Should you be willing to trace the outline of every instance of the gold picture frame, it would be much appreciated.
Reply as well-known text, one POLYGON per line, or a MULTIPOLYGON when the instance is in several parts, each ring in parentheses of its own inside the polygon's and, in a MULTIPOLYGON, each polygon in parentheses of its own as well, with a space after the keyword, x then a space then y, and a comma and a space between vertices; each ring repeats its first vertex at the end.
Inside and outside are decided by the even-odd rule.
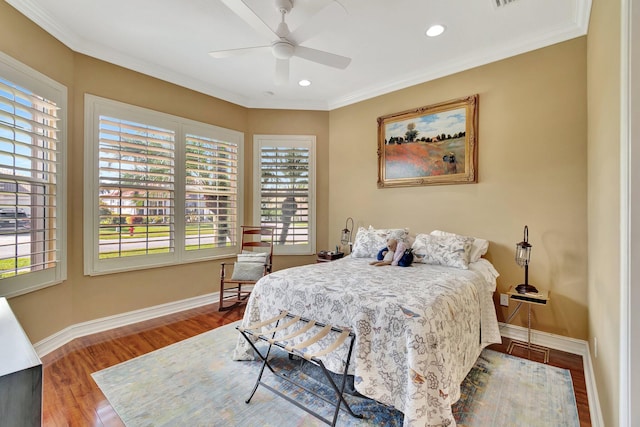
POLYGON ((477 179, 477 170, 478 94, 402 112, 378 117, 378 188, 431 185, 475 183, 477 179))

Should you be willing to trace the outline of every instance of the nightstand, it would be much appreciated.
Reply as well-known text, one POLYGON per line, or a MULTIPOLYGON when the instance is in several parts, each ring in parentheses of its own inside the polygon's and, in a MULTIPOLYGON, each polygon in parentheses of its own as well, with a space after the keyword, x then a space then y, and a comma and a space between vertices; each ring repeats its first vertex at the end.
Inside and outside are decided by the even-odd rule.
POLYGON ((507 292, 511 301, 512 300, 517 301, 517 305, 515 309, 508 317, 506 321, 507 325, 511 321, 518 312, 523 304, 527 304, 528 314, 528 321, 527 326, 528 334, 527 343, 523 342, 512 340, 507 349, 507 353, 511 354, 514 347, 521 347, 527 349, 529 352, 529 359, 531 350, 540 352, 544 354, 544 363, 548 363, 549 359, 549 349, 545 347, 539 346, 531 343, 531 305, 547 305, 548 301, 550 300, 548 291, 538 288, 538 293, 529 293, 519 294, 512 285, 507 292))
POLYGON ((325 251, 321 251, 317 254, 317 258, 316 263, 325 262, 330 262, 344 257, 345 254, 342 252, 325 251))

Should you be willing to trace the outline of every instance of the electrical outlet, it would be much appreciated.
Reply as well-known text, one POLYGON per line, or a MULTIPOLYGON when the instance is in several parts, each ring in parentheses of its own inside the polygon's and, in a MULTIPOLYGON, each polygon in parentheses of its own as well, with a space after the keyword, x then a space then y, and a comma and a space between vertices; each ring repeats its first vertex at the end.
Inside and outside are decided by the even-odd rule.
POLYGON ((509 298, 508 294, 500 294, 500 305, 503 306, 509 306, 509 298))

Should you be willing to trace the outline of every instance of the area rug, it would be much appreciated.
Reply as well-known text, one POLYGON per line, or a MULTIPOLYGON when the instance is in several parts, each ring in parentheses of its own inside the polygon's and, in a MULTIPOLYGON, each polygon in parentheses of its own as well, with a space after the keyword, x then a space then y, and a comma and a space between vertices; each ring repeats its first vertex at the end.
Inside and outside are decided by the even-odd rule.
MULTIPOLYGON (((231 357, 238 335, 234 323, 202 334, 92 374, 94 379, 126 426, 183 426, 198 427, 221 426, 300 427, 325 425, 318 419, 274 394, 263 387, 259 388, 249 404, 245 403, 255 383, 261 363, 232 361, 231 357)), ((577 410, 571 378, 569 371, 485 349, 462 385, 462 396, 453 409, 458 426, 579 426, 577 410)), ((357 419, 342 411, 337 422, 338 426, 402 426, 403 413, 366 398, 348 395, 347 400, 355 412, 364 414, 365 419, 357 419)), ((332 418, 332 408, 317 398, 296 390, 267 372, 263 378, 273 386, 295 396, 297 400, 324 416, 332 418)), ((294 368, 291 373, 317 392, 327 393, 326 386, 294 368)), ((286 369, 292 362, 283 354, 274 361, 280 367, 286 369)))

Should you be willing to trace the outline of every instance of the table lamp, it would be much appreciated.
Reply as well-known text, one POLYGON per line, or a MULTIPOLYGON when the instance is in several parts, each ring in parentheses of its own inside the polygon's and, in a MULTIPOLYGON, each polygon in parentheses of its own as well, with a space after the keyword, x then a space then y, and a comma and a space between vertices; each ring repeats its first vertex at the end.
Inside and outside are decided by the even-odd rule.
POLYGON ((522 241, 516 245, 516 249, 515 260, 517 264, 525 269, 525 283, 516 286, 516 291, 521 294, 530 293, 538 293, 538 289, 528 283, 528 267, 530 260, 531 249, 532 245, 528 243, 528 226, 525 225, 524 230, 524 236, 522 241))
POLYGON ((351 250, 351 236, 353 228, 353 219, 350 217, 348 217, 345 224, 345 228, 341 230, 341 244, 344 246, 348 244, 349 246, 349 250, 351 250))

